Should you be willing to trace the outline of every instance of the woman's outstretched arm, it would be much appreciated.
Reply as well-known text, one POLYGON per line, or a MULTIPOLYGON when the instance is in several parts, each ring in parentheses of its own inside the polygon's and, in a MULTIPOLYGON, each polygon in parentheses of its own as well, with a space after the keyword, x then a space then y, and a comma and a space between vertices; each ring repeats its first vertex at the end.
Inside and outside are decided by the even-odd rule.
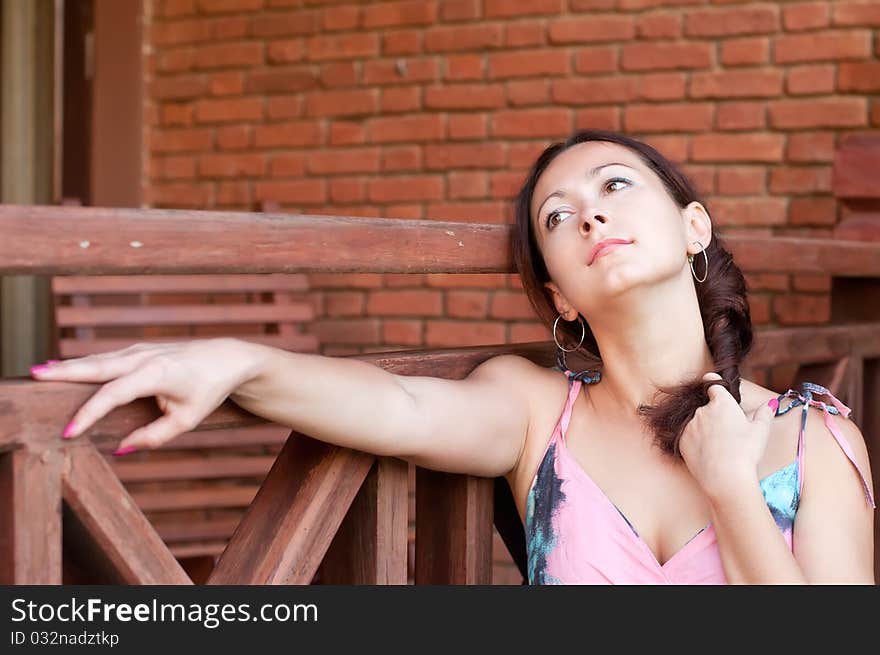
POLYGON ((514 467, 525 440, 530 418, 529 398, 516 381, 524 379, 533 363, 513 355, 497 356, 481 364, 464 380, 396 375, 361 360, 291 352, 229 338, 222 338, 158 345, 139 344, 124 350, 60 362, 32 373, 36 379, 104 384, 76 413, 66 434, 77 437, 113 409, 137 398, 155 396, 164 416, 124 437, 119 448, 154 448, 195 427, 227 398, 257 415, 329 443, 380 455, 397 456, 427 468, 486 476, 504 475, 514 467))

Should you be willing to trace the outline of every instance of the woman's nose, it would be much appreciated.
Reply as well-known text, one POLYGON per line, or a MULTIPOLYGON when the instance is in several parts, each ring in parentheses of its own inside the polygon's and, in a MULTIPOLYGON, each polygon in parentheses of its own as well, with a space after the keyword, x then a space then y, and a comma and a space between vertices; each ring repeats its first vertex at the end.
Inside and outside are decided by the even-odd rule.
POLYGON ((580 230, 587 233, 591 230, 593 223, 603 223, 607 222, 607 218, 601 211, 593 209, 595 210, 590 210, 584 213, 580 222, 580 230))

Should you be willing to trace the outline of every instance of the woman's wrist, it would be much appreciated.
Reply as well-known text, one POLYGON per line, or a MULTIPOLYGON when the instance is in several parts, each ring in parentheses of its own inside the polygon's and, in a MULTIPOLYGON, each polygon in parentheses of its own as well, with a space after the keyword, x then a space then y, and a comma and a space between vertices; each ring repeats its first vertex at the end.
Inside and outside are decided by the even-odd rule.
POLYGON ((271 348, 258 344, 232 337, 222 337, 218 339, 223 351, 223 360, 229 363, 232 368, 237 371, 235 388, 230 395, 233 395, 240 391, 243 386, 259 378, 265 374, 270 358, 271 348))

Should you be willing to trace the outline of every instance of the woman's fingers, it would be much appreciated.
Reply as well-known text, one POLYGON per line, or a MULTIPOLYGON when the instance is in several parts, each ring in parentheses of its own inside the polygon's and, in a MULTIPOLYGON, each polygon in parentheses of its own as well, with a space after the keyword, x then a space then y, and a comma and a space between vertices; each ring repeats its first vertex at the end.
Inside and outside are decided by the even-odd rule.
POLYGON ((144 361, 156 354, 156 347, 145 344, 137 344, 127 349, 62 361, 44 365, 32 367, 31 372, 32 376, 39 380, 67 381, 72 382, 105 382, 122 376, 131 372, 144 361))
POLYGON ((135 430, 120 442, 114 455, 123 455, 144 448, 156 448, 183 433, 191 429, 184 421, 174 414, 167 414, 144 426, 135 430))

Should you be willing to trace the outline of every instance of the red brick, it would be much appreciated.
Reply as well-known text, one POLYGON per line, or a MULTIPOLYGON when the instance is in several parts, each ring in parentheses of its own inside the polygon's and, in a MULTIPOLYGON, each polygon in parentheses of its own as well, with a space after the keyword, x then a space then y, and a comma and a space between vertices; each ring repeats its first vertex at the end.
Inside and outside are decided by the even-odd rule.
POLYGON ((831 65, 819 65, 815 66, 806 66, 789 68, 786 85, 786 90, 791 95, 826 94, 834 92, 835 66, 831 65))
POLYGON ((386 273, 382 275, 385 287, 398 288, 406 287, 413 288, 420 288, 424 287, 425 281, 425 274, 400 273, 386 273))
POLYGON ((829 296, 825 295, 793 294, 775 297, 773 301, 773 314, 777 322, 781 325, 806 325, 827 323, 830 319, 831 309, 829 296))
POLYGON ((381 2, 363 7, 363 14, 362 23, 364 28, 369 29, 419 25, 429 25, 435 23, 437 16, 437 3, 431 1, 427 2, 419 0, 408 0, 393 2, 381 2))
POLYGON ((762 6, 752 8, 748 7, 744 8, 736 7, 732 8, 697 10, 687 11, 685 18, 685 35, 691 37, 719 37, 732 35, 753 34, 764 34, 778 31, 779 23, 779 9, 774 6, 762 6))
POLYGON ((248 125, 231 125, 218 128, 216 134, 216 141, 220 150, 241 150, 248 148, 252 145, 252 127, 248 125))
POLYGON ((549 328, 540 323, 535 323, 530 322, 526 323, 514 323, 509 326, 509 335, 510 343, 522 343, 539 342, 551 340, 552 336, 549 328))
POLYGON ((855 59, 862 59, 870 57, 871 47, 871 32, 867 30, 853 30, 849 31, 822 32, 806 34, 778 36, 774 40, 774 63, 784 63, 855 59))
POLYGON ((629 105, 624 108, 623 118, 624 130, 632 132, 677 132, 704 131, 712 128, 714 113, 714 104, 677 103, 664 105, 657 104, 635 105, 629 105))
POLYGON ((779 70, 761 70, 749 69, 714 73, 694 73, 691 80, 690 95, 695 98, 769 97, 781 95, 783 90, 783 72, 779 70))
POLYGON ((508 100, 511 106, 516 107, 543 105, 549 104, 550 98, 550 85, 548 80, 542 79, 532 79, 508 82, 506 86, 508 100))
POLYGON ((712 166, 698 165, 682 165, 682 173, 689 179, 691 183, 697 190, 699 195, 709 195, 715 193, 715 168, 712 166))
POLYGON ((345 61, 343 62, 333 62, 322 65, 320 71, 320 78, 322 85, 326 88, 352 87, 358 85, 360 78, 360 71, 361 67, 360 62, 345 61))
POLYGON ((791 161, 810 162, 829 162, 833 160, 835 145, 835 134, 828 132, 822 132, 808 133, 803 132, 790 135, 786 152, 786 159, 791 161))
POLYGON ((461 199, 482 198, 487 196, 488 192, 488 174, 485 172, 454 172, 449 174, 448 181, 448 197, 451 199, 461 199))
POLYGON ((390 202, 405 202, 435 200, 442 198, 444 194, 444 185, 442 176, 433 176, 423 175, 417 176, 384 177, 371 179, 369 185, 369 198, 371 202, 385 203, 390 202))
POLYGON ((480 139, 484 138, 488 135, 487 118, 485 114, 453 114, 448 117, 449 134, 449 138, 453 140, 465 140, 480 139))
POLYGON ((441 0, 440 13, 441 20, 450 22, 471 20, 481 17, 481 0, 441 0))
POLYGON ((646 100, 679 100, 685 97, 687 74, 679 73, 657 73, 642 75, 635 87, 636 93, 636 98, 646 100))
POLYGON ((335 121, 330 124, 330 137, 329 141, 331 145, 351 145, 366 143, 366 130, 361 122, 335 121))
POLYGON ((823 274, 809 274, 803 273, 793 275, 793 286, 796 291, 817 292, 831 292, 831 276, 823 274))
POLYGON ((788 217, 789 223, 794 226, 831 226, 837 224, 837 201, 833 198, 811 198, 795 198, 791 200, 788 217))
POLYGON ((263 0, 198 0, 197 4, 200 12, 208 14, 215 13, 235 13, 251 11, 262 8, 263 0))
POLYGON ((197 49, 192 46, 185 46, 177 48, 172 48, 159 53, 158 56, 157 69, 162 72, 181 72, 188 71, 194 68, 196 60, 197 49))
POLYGON ((280 153, 273 156, 270 162, 270 177, 299 177, 305 175, 305 157, 304 153, 280 153))
POLYGON ((287 203, 307 205, 327 203, 327 186, 325 180, 286 180, 284 181, 270 181, 256 182, 254 192, 256 201, 275 201, 281 203, 287 203))
POLYGON ((843 92, 870 93, 880 92, 880 62, 866 62, 862 63, 841 63, 838 67, 838 91, 843 92))
POLYGON ((422 149, 417 146, 400 146, 398 147, 389 147, 384 149, 382 155, 382 170, 392 172, 409 172, 422 170, 422 149))
POLYGON ((428 320, 425 327, 425 345, 431 347, 446 346, 450 347, 463 346, 495 345, 504 343, 505 337, 505 327, 503 323, 493 323, 477 321, 454 321, 428 320))
POLYGON ((581 79, 573 78, 552 81, 552 96, 554 103, 568 105, 579 105, 625 103, 632 100, 638 92, 638 79, 630 76, 612 76, 581 79))
POLYGON ((194 108, 192 104, 173 104, 163 103, 160 109, 160 121, 163 126, 179 126, 186 127, 193 125, 194 108))
POLYGON ((218 41, 224 41, 244 39, 248 36, 249 22, 248 16, 234 16, 230 17, 216 18, 212 20, 212 32, 213 40, 218 41))
POLYGON ((250 94, 289 93, 298 93, 318 87, 318 80, 312 71, 301 69, 274 69, 250 72, 245 83, 246 92, 250 94))
POLYGON ((358 89, 354 90, 328 91, 311 92, 306 97, 306 115, 313 117, 342 116, 353 116, 373 114, 378 111, 378 92, 373 89, 358 89))
POLYGON ((726 167, 719 169, 717 182, 719 194, 732 196, 743 195, 761 195, 766 193, 766 170, 762 167, 726 167))
POLYGON ((770 171, 770 192, 779 195, 788 194, 813 194, 831 191, 831 169, 827 166, 802 166, 798 167, 777 167, 770 171))
POLYGON ((394 61, 368 61, 363 63, 363 80, 366 85, 400 84, 408 84, 418 82, 435 82, 439 76, 437 60, 433 59, 398 59, 394 61))
POLYGON ((804 2, 783 7, 783 25, 786 31, 796 31, 820 28, 825 27, 829 24, 830 14, 828 5, 824 2, 804 2))
POLYGON ((322 11, 321 22, 324 31, 337 31, 354 30, 359 26, 361 17, 362 8, 358 6, 341 6, 337 7, 328 7, 322 11))
POLYGON ((286 63, 302 61, 305 55, 305 47, 302 39, 296 39, 294 40, 275 41, 269 43, 268 48, 267 57, 269 62, 274 64, 281 63, 286 63))
POLYGON ((784 137, 776 134, 739 134, 733 135, 717 134, 695 135, 692 144, 692 159, 696 161, 775 162, 781 160, 784 146, 784 137))
POLYGON ((320 125, 313 121, 293 121, 289 122, 255 127, 255 147, 262 148, 269 148, 289 146, 309 146, 320 145, 322 141, 322 130, 320 125))
POLYGON ((871 116, 871 124, 874 126, 880 126, 880 103, 876 100, 872 103, 871 116))
POLYGON ((494 292, 490 306, 489 315, 491 318, 510 319, 532 319, 536 318, 535 312, 524 293, 516 291, 503 291, 499 290, 494 292))
POLYGON ((200 46, 196 55, 196 66, 200 69, 208 69, 232 67, 247 67, 259 65, 264 62, 264 44, 249 42, 247 43, 226 43, 200 46))
POLYGON ((552 21, 549 26, 549 42, 555 44, 588 43, 614 41, 625 41, 635 37, 635 23, 633 18, 628 16, 611 16, 599 17, 593 16, 582 18, 566 18, 552 21))
POLYGON ((461 109, 496 109, 505 106, 505 92, 503 84, 455 84, 457 85, 431 86, 425 88, 424 104, 426 109, 456 110, 461 109))
POLYGON ((321 24, 321 16, 319 12, 313 11, 301 11, 284 13, 256 12, 251 16, 249 29, 250 35, 259 38, 282 36, 304 36, 318 32, 321 24))
POLYGON ((748 299, 751 320, 754 325, 764 325, 770 323, 771 314, 770 309, 770 298, 765 295, 753 295, 749 294, 748 299))
POLYGON ((727 40, 721 43, 721 62, 726 66, 737 66, 763 64, 769 62, 769 38, 740 38, 727 40))
POLYGON ((713 46, 708 43, 637 43, 623 45, 621 64, 624 70, 692 69, 710 68, 713 64, 713 46))
POLYGON ((517 194, 524 183, 526 176, 525 172, 512 172, 505 171, 492 173, 490 179, 490 197, 496 199, 511 199, 517 194))
POLYGON ((411 112, 419 110, 422 105, 422 89, 419 87, 394 87, 382 89, 380 103, 380 112, 385 113, 411 112))
POLYGON ((564 0, 518 0, 514 2, 507 0, 485 0, 485 16, 489 18, 528 16, 547 14, 555 15, 564 12, 564 0))
POLYGON ((158 153, 169 152, 194 152, 209 150, 213 144, 213 131, 209 129, 188 129, 164 130, 153 135, 151 139, 151 150, 158 153))
POLYGON ((171 208, 192 208, 201 209, 211 205, 212 193, 210 185, 200 185, 185 183, 154 185, 149 190, 149 204, 156 207, 171 208))
POLYGON ((425 31, 424 38, 424 47, 427 52, 446 52, 480 50, 491 48, 500 47, 503 39, 502 26, 495 24, 479 24, 463 26, 459 25, 447 27, 445 26, 430 28, 425 31))
POLYGON ((471 290, 451 290, 446 293, 446 316, 450 318, 484 318, 487 316, 489 300, 487 291, 471 290))
POLYGON ((840 26, 855 26, 880 27, 880 6, 873 0, 865 2, 835 2, 833 20, 834 24, 840 26))
POLYGON ((360 291, 324 291, 325 311, 327 316, 335 317, 360 316, 364 314, 365 303, 365 293, 360 291))
POLYGON ((224 72, 215 74, 210 77, 210 93, 215 96, 238 95, 242 94, 244 90, 244 75, 239 72, 224 72))
POLYGON ((187 15, 195 14, 195 0, 164 0, 162 7, 162 16, 167 17, 177 17, 187 15))
POLYGON ((362 288, 366 289, 379 288, 383 287, 382 274, 378 273, 312 273, 308 275, 311 289, 332 288, 362 288))
POLYGON ((400 55, 415 54, 422 51, 423 35, 423 30, 407 30, 409 31, 387 32, 383 32, 382 37, 382 54, 386 56, 393 55, 400 55))
POLYGON ((416 116, 379 118, 371 120, 368 125, 369 140, 373 142, 384 143, 412 141, 416 142, 441 140, 445 133, 445 126, 443 116, 435 114, 424 114, 416 116))
POLYGON ((506 288, 506 274, 476 274, 458 273, 454 274, 442 273, 426 274, 426 283, 428 287, 441 288, 470 288, 483 289, 506 288))
POLYGON ((608 107, 604 108, 586 109, 577 110, 575 114, 575 130, 588 129, 603 129, 617 131, 621 130, 620 109, 617 107, 608 107))
POLYGON ((403 319, 387 319, 383 321, 382 332, 383 341, 396 344, 417 346, 423 344, 423 322, 419 320, 403 319))
POLYGON ((618 67, 618 51, 617 47, 599 46, 597 47, 585 47, 576 49, 574 67, 576 72, 580 74, 607 73, 615 71, 618 67))
POLYGON ((683 165, 688 156, 689 144, 692 137, 689 135, 676 135, 662 136, 648 135, 643 140, 660 152, 671 162, 683 165))
POLYGON ((653 39, 676 38, 680 37, 682 33, 682 19, 681 14, 677 13, 663 12, 654 12, 652 13, 644 14, 638 18, 637 27, 637 34, 639 38, 646 39, 653 39))
POLYGON ((445 68, 444 79, 458 81, 483 79, 485 66, 485 57, 480 54, 468 54, 464 55, 451 55, 445 59, 445 68))
POLYGON ((368 292, 366 310, 368 315, 403 316, 441 316, 443 308, 443 297, 440 291, 420 289, 418 290, 394 290, 372 291, 368 292))
POLYGON ((512 138, 525 137, 557 137, 566 136, 572 129, 572 115, 570 111, 565 109, 524 109, 526 110, 503 111, 496 112, 491 118, 491 131, 493 137, 508 137, 512 138))
POLYGON ((211 23, 202 19, 195 20, 177 20, 154 24, 152 31, 154 45, 166 45, 203 42, 212 39, 211 23))
POLYGON ((381 217, 387 218, 410 219, 422 220, 425 219, 423 205, 420 203, 409 204, 405 203, 394 204, 386 205, 381 209, 381 217))
POLYGON ((762 102, 735 101, 719 103, 717 107, 716 120, 717 128, 723 130, 737 130, 760 129, 766 126, 766 104, 762 102))
POLYGON ((374 318, 352 319, 343 320, 335 319, 317 320, 312 322, 313 330, 322 346, 340 344, 379 344, 381 331, 380 319, 374 318))
POLYGON ((509 23, 505 27, 504 45, 507 47, 529 47, 543 45, 547 43, 547 30, 544 21, 534 19, 524 22, 509 23))
POLYGON ((206 95, 208 87, 207 77, 200 75, 177 75, 175 76, 166 76, 153 80, 150 86, 154 98, 161 100, 184 99, 198 98, 206 95))
POLYGON ((721 226, 768 226, 784 224, 786 219, 786 200, 781 198, 748 198, 737 197, 733 198, 715 198, 712 203, 711 215, 716 225, 721 226))
POLYGON ((377 56, 379 52, 379 37, 375 34, 354 33, 341 35, 318 36, 310 37, 306 45, 307 57, 310 61, 320 61, 336 59, 358 59, 377 56))
POLYGON ((240 154, 210 154, 202 155, 199 159, 199 175, 204 178, 258 177, 265 175, 267 164, 265 156, 257 153, 242 153, 240 154))
POLYGON ((194 157, 190 156, 170 156, 157 159, 158 178, 163 179, 191 179, 195 177, 196 167, 196 162, 194 157))
POLYGON ((489 78, 494 79, 505 79, 515 77, 553 76, 567 75, 570 71, 570 60, 556 49, 548 49, 544 50, 521 50, 513 52, 497 53, 489 55, 489 78))
POLYGON ((530 168, 533 164, 539 155, 543 152, 547 145, 546 141, 521 142, 513 142, 509 144, 508 155, 508 165, 512 168, 530 168))
POLYGON ((475 223, 473 222, 502 224, 508 221, 509 203, 489 201, 479 202, 471 201, 431 203, 427 206, 426 218, 433 220, 475 223))
POLYGON ((267 117, 273 121, 283 119, 297 118, 302 116, 302 98, 299 94, 295 96, 277 96, 268 98, 267 117))
POLYGON ((307 159, 307 169, 310 174, 317 175, 324 175, 358 173, 374 173, 380 171, 380 151, 378 147, 366 148, 338 149, 321 150, 310 153, 307 159))
POLYGON ((867 124, 867 100, 863 98, 834 98, 830 99, 782 100, 769 103, 768 107, 771 127, 783 129, 817 128, 830 127, 855 127, 867 124))
POLYGON ((342 178, 334 178, 329 180, 329 195, 331 202, 347 204, 364 202, 367 198, 367 181, 362 178, 340 177, 342 178))
POLYGON ((788 274, 776 273, 747 273, 744 274, 749 291, 787 291, 789 288, 789 278, 788 274))

